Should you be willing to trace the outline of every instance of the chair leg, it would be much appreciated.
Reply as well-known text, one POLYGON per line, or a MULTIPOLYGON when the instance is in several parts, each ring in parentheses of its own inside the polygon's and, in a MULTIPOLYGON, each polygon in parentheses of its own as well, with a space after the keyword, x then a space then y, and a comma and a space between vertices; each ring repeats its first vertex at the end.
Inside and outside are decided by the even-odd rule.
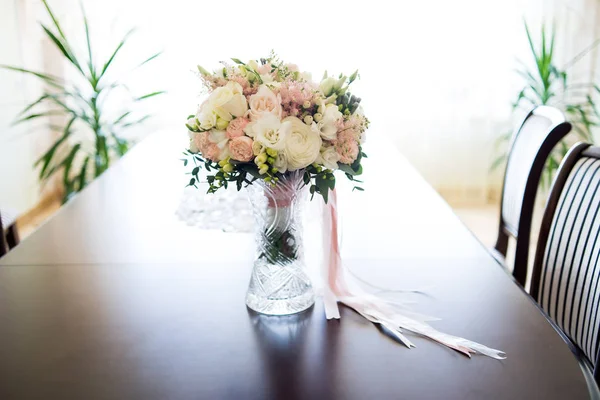
POLYGON ((19 244, 20 240, 16 224, 12 224, 8 229, 8 231, 6 237, 6 241, 9 249, 13 248, 17 245, 19 244))

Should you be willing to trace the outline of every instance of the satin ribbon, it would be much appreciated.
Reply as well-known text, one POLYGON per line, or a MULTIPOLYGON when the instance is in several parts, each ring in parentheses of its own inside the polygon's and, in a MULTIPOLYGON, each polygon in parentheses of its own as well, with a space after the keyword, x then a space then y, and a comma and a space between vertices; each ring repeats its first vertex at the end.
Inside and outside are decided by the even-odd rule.
POLYGON ((387 300, 367 292, 361 288, 359 282, 348 274, 342 263, 339 246, 337 204, 337 194, 334 189, 330 194, 328 203, 323 209, 323 239, 324 243, 323 277, 326 284, 323 291, 324 308, 327 319, 340 319, 338 303, 348 306, 374 324, 379 324, 392 334, 397 340, 409 348, 417 347, 405 336, 405 331, 424 336, 455 350, 469 357, 473 354, 481 354, 497 359, 505 359, 505 353, 500 351, 472 341, 440 332, 430 326, 427 322, 436 319, 412 312, 403 303, 387 300))

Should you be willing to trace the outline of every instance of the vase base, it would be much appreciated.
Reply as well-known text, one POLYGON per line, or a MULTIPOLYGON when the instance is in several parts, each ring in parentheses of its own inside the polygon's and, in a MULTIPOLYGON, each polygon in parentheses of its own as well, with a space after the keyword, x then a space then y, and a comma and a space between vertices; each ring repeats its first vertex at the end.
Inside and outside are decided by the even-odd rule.
POLYGON ((314 304, 315 300, 313 291, 311 290, 303 294, 292 298, 284 299, 272 299, 261 297, 251 293, 248 293, 246 299, 246 305, 255 312, 268 315, 286 315, 298 313, 306 310, 314 304))

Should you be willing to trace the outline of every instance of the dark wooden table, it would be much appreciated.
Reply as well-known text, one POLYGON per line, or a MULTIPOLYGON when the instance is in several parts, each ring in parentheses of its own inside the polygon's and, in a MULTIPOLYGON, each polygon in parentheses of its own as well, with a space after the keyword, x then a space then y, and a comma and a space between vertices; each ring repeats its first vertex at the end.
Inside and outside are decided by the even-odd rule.
POLYGON ((185 144, 180 137, 161 133, 147 139, 0 261, 0 399, 296 399, 396 399, 582 399, 598 396, 573 354, 530 299, 503 270, 408 163, 377 141, 370 142, 363 194, 340 187, 344 261, 354 273, 376 285, 399 289, 424 288, 428 295, 416 296, 415 310, 442 318, 434 327, 506 351, 508 359, 501 361, 479 356, 470 359, 425 339, 411 338, 418 348, 410 350, 398 344, 348 309, 342 309, 341 321, 326 321, 320 300, 309 312, 287 317, 266 317, 248 311, 244 303, 253 252, 253 235, 204 230, 187 226, 174 216, 185 180, 178 157, 185 144), (393 168, 400 171, 392 183, 383 171, 393 168), (240 251, 228 250, 234 242, 240 251))

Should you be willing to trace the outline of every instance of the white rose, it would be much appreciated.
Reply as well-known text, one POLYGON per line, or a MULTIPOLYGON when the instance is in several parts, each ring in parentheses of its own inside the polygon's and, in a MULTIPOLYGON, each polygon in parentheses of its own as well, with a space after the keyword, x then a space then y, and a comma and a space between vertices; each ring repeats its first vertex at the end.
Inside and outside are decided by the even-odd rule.
POLYGON ((288 170, 292 171, 306 167, 314 162, 319 154, 322 142, 319 132, 315 130, 296 117, 287 117, 282 122, 281 131, 285 131, 285 154, 288 164, 288 170))
POLYGON ((275 162, 273 163, 273 167, 277 168, 280 173, 284 173, 287 172, 288 167, 288 163, 285 152, 284 153, 283 151, 278 153, 277 157, 275 158, 275 162))
POLYGON ((243 89, 239 83, 230 81, 224 86, 215 89, 209 97, 208 102, 216 114, 223 120, 230 121, 235 117, 239 117, 244 115, 248 109, 246 98, 243 94, 243 89))
POLYGON ((317 127, 320 133, 322 138, 328 140, 335 140, 337 137, 337 123, 343 118, 343 114, 339 110, 337 106, 333 104, 328 104, 325 108, 321 121, 317 122, 317 127))
POLYGON ((205 101, 201 106, 196 116, 198 123, 199 127, 204 130, 208 130, 213 128, 216 124, 217 120, 217 115, 212 108, 208 101, 205 101))
POLYGON ((250 116, 252 120, 256 120, 267 114, 271 114, 280 119, 282 114, 281 97, 280 95, 276 95, 265 85, 261 85, 259 88, 257 93, 251 96, 249 100, 250 116))
POLYGON ((323 165, 326 169, 334 170, 338 169, 338 163, 340 156, 335 149, 334 146, 328 146, 330 147, 323 148, 320 153, 316 160, 317 163, 323 165))
POLYGON ((277 150, 283 150, 284 147, 286 131, 283 130, 282 124, 278 117, 272 114, 267 114, 256 121, 252 123, 251 127, 248 131, 249 136, 253 137, 255 141, 267 148, 271 148, 277 150))

